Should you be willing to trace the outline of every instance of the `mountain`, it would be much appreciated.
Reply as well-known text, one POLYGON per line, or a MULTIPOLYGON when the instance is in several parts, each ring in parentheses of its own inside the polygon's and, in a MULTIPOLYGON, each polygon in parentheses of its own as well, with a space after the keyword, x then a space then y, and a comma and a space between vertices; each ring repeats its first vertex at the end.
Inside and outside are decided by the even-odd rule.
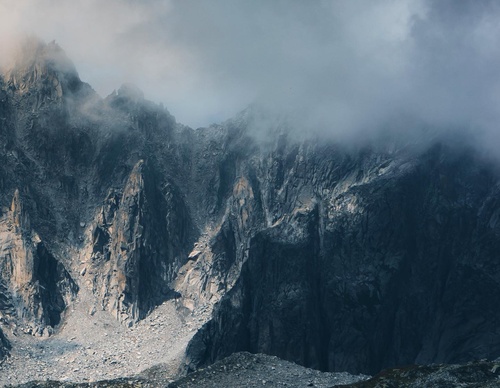
MULTIPOLYGON (((215 310, 213 318, 196 336, 188 350, 195 364, 210 362, 239 350, 269 353, 322 370, 373 373, 390 366, 415 363, 462 362, 472 359, 496 357, 499 353, 496 323, 498 317, 492 297, 498 296, 498 242, 497 215, 498 181, 496 169, 480 162, 465 150, 454 150, 437 143, 414 158, 404 154, 388 155, 366 151, 353 159, 330 148, 322 149, 316 146, 308 149, 298 146, 295 154, 285 154, 283 160, 293 160, 292 165, 284 168, 283 184, 274 187, 277 198, 273 206, 266 207, 274 217, 247 240, 247 257, 235 286, 226 294, 215 310)), ((273 186, 264 188, 267 193, 273 193, 273 186)))
POLYGON ((89 314, 104 310, 131 329, 167 300, 175 303, 179 315, 200 316, 200 324, 185 352, 184 371, 196 370, 241 350, 272 355, 323 371, 374 374, 385 368, 408 364, 455 363, 500 356, 499 312, 495 305, 500 293, 500 177, 497 165, 463 142, 438 136, 413 144, 389 137, 348 146, 327 138, 298 139, 278 121, 262 120, 264 113, 254 106, 222 124, 194 130, 178 123, 167 110, 147 100, 135 86, 126 84, 104 99, 98 96, 89 85, 81 81, 75 67, 56 43, 45 44, 33 39, 25 42, 14 66, 0 77, 0 284, 0 356, 7 353, 18 329, 35 336, 55 336, 65 326, 67 310, 81 297, 90 305, 89 314), (255 136, 251 128, 264 124, 265 138, 255 136))

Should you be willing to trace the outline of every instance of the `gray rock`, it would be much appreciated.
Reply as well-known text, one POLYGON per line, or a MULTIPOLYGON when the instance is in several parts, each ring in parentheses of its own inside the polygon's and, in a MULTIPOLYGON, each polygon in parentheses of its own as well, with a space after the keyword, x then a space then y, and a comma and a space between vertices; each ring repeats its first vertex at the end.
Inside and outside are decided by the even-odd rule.
MULTIPOLYGON (((257 141, 249 131, 259 122, 259 112, 251 109, 219 126, 193 130, 181 125, 164 109, 144 99, 140 91, 128 85, 102 100, 80 77, 58 45, 31 41, 12 70, 0 77, 0 308, 10 327, 31 328, 57 326, 79 289, 85 288, 94 299, 89 311, 107 310, 126 325, 134 325, 164 301, 173 298, 179 311, 199 324, 211 319, 193 339, 186 355, 186 369, 199 369, 238 351, 269 353, 318 370, 375 373, 382 369, 403 364, 469 361, 480 358, 496 358, 500 353, 499 312, 496 307, 500 292, 499 172, 496 166, 465 145, 443 138, 408 146, 395 139, 346 147, 329 140, 295 140, 278 126, 269 128, 269 137, 257 141)), ((257 381, 272 384, 266 375, 257 381)))
POLYGON ((6 356, 7 356, 11 347, 10 343, 5 336, 2 330, 0 328, 0 361, 6 356))

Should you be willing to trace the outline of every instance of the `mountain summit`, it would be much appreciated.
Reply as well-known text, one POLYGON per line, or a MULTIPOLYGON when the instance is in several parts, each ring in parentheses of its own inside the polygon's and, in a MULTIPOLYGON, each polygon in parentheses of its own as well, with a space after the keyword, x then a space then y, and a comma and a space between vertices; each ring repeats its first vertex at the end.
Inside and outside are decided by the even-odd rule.
POLYGON ((46 44, 34 37, 23 39, 11 68, 7 70, 6 76, 6 80, 10 86, 21 93, 37 91, 53 99, 57 99, 62 97, 63 92, 75 92, 81 84, 79 76, 71 60, 67 57, 65 53, 55 41, 46 44))

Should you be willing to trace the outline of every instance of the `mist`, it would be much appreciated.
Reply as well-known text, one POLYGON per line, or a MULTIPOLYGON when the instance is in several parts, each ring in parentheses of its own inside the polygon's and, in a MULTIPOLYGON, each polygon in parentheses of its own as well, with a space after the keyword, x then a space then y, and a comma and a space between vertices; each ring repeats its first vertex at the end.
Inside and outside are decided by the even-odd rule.
POLYGON ((56 40, 74 62, 82 80, 88 83, 103 97, 130 81, 143 89, 146 98, 165 105, 178 121, 196 128, 228 119, 251 104, 258 104, 273 112, 288 116, 301 132, 352 137, 366 136, 378 129, 404 122, 430 127, 473 131, 488 144, 500 145, 500 111, 497 107, 500 97, 500 3, 486 0, 462 1, 391 0, 299 1, 154 1, 119 0, 70 2, 59 0, 1 0, 0 5, 0 62, 6 64, 17 37, 23 34, 33 34, 46 41, 56 40))

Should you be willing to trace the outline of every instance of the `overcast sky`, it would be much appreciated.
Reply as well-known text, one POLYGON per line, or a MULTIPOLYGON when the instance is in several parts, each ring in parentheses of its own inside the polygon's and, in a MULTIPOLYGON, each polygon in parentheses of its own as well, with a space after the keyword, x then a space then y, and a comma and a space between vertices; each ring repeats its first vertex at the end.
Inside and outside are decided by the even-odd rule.
POLYGON ((193 127, 204 126, 227 119, 257 100, 278 111, 294 112, 314 127, 332 133, 353 132, 385 124, 395 117, 410 117, 432 125, 447 127, 457 126, 488 129, 488 134, 496 134, 500 116, 500 1, 464 0, 387 0, 303 1, 257 0, 166 1, 154 0, 0 0, 0 59, 10 56, 8 47, 18 33, 32 33, 47 41, 56 40, 74 62, 83 80, 91 84, 100 95, 105 96, 125 82, 133 82, 144 91, 146 98, 165 105, 178 121, 193 127))

